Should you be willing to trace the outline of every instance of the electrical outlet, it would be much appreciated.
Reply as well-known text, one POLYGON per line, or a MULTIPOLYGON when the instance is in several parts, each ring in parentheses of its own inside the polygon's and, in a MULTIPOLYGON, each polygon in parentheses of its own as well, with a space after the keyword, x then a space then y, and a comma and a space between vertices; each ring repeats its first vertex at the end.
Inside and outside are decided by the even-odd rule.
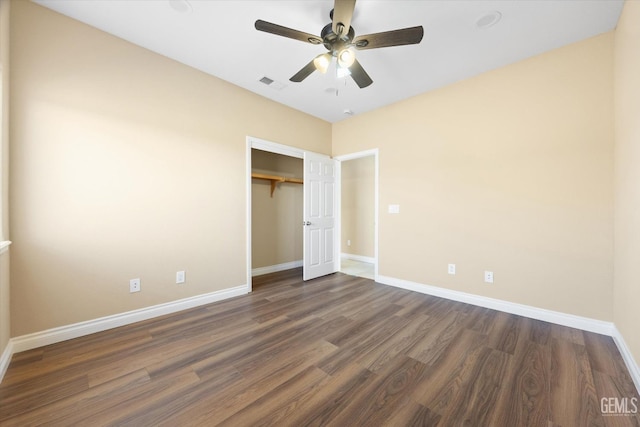
POLYGON ((176 274, 176 283, 179 284, 185 283, 185 271, 178 271, 176 274))
POLYGON ((141 291, 141 282, 139 278, 135 278, 137 279, 131 279, 130 282, 130 293, 139 292, 141 291))
POLYGON ((351 240, 347 240, 347 246, 351 246, 351 240))
POLYGON ((487 283, 493 283, 494 281, 494 276, 493 272, 489 271, 485 271, 484 274, 484 281, 487 283))
POLYGON ((453 275, 457 274, 456 273, 456 265, 454 264, 448 264, 448 274, 453 275))

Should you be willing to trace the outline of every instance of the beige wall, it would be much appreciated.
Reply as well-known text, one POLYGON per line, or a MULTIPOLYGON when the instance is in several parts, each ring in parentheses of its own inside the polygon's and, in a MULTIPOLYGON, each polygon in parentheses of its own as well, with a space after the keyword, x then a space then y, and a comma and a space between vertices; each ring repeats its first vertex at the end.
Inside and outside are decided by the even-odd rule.
MULTIPOLYGON (((332 125, 270 101, 33 4, 21 1, 11 3, 11 202, 12 337, 23 334, 245 284, 245 136, 250 135, 327 154, 338 155, 380 148, 380 274, 603 320, 614 320, 638 360, 640 344, 636 328, 640 320, 632 302, 639 299, 637 258, 640 246, 640 224, 631 214, 640 202, 637 188, 639 92, 638 29, 631 26, 640 19, 639 4, 628 1, 615 36, 615 75, 613 34, 606 34, 332 125), (615 78, 616 214, 615 288, 613 274, 613 198, 614 74, 615 78), (142 278, 142 293, 128 294, 128 279, 142 278), (179 287, 173 283, 176 269, 187 270, 187 283, 179 287), (495 284, 482 284, 482 270, 494 270, 495 284), (392 202, 402 206, 399 216, 385 213, 392 202), (457 276, 446 275, 446 263, 457 263, 457 276)), ((0 258, 0 352, 8 341, 8 254, 0 258)))
POLYGON ((245 154, 247 135, 323 153, 330 154, 331 125, 271 101, 26 1, 12 2, 11 19, 11 210, 12 223, 11 286, 12 335, 19 335, 246 284, 245 154), (129 294, 129 278, 141 278, 142 293, 129 294), (175 271, 186 270, 187 284, 175 285, 175 271))
POLYGON ((627 1, 617 27, 615 39, 615 63, 614 67, 615 85, 615 138, 616 142, 615 157, 616 166, 615 183, 615 272, 614 295, 614 320, 618 329, 622 334, 635 359, 636 364, 640 365, 640 312, 637 307, 640 300, 640 116, 640 2, 627 1))
MULTIPOLYGON (((252 268, 263 267, 303 260, 303 229, 302 225, 303 215, 303 186, 295 183, 278 183, 272 198, 270 181, 254 179, 252 185, 252 268)), ((252 169, 256 172, 295 178, 303 178, 303 160, 258 150, 252 150, 252 169)))
MULTIPOLYGON (((9 164, 8 160, 9 130, 9 73, 10 69, 9 54, 9 37, 10 33, 9 18, 10 3, 8 1, 0 0, 0 66, 2 76, 0 94, 1 105, 0 124, 0 216, 2 220, 0 226, 0 240, 9 239, 8 214, 8 174, 9 164)), ((8 250, 0 255, 0 356, 4 351, 10 339, 10 309, 9 254, 8 250)))
POLYGON ((341 241, 342 253, 374 258, 374 227, 375 215, 374 211, 375 195, 375 156, 368 156, 342 162, 341 167, 341 241), (347 245, 350 240, 351 246, 347 245))
POLYGON ((613 189, 613 34, 609 33, 574 44, 333 125, 333 152, 334 156, 379 147, 380 180, 379 273, 383 275, 602 320, 612 321, 613 189), (495 284, 483 284, 483 270, 494 271, 495 284), (401 214, 387 214, 387 204, 400 204, 401 214), (447 263, 457 264, 457 276, 447 275, 447 263))

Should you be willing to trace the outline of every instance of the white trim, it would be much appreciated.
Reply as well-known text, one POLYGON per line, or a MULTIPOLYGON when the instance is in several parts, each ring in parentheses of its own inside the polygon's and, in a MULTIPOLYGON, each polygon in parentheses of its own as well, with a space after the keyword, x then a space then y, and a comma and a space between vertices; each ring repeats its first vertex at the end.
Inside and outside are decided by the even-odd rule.
POLYGON ((252 276, 256 276, 271 273, 302 267, 303 265, 303 260, 298 260, 290 262, 284 263, 269 266, 261 267, 256 268, 252 269, 252 276))
POLYGON ((377 149, 368 149, 370 150, 366 150, 354 153, 336 156, 335 159, 340 161, 344 161, 353 160, 365 157, 372 156, 377 156, 379 150, 377 149))
POLYGON ((77 323, 17 337, 10 340, 13 353, 20 352, 102 331, 165 315, 230 298, 248 293, 247 285, 239 286, 179 300, 127 312, 77 323))
POLYGON ((370 257, 359 255, 344 253, 341 254, 341 259, 345 259, 374 264, 375 264, 375 259, 374 257, 370 257))
POLYGON ((247 136, 247 141, 250 145, 250 148, 256 149, 288 156, 303 159, 305 150, 261 139, 249 136, 247 136))
MULTIPOLYGON (((379 149, 376 148, 354 153, 337 156, 333 157, 337 160, 341 162, 370 156, 374 156, 374 255, 372 263, 374 264, 374 280, 377 281, 379 274, 378 260, 379 260, 379 207, 379 149)), ((341 247, 342 237, 339 233, 338 245, 338 249, 341 253, 341 247)), ((338 205, 339 212, 341 213, 341 207, 338 205)), ((341 234, 341 228, 337 231, 341 234)), ((338 203, 342 202, 339 197, 338 203)), ((341 217, 339 223, 341 227, 341 217)))
POLYGON ((385 276, 378 276, 376 281, 383 284, 461 302, 544 321, 596 333, 612 336, 615 328, 614 323, 549 310, 535 307, 452 290, 385 276))
POLYGON ((0 241, 0 254, 1 254, 7 251, 12 242, 7 240, 5 241, 0 241))
POLYGON ((252 293, 252 213, 252 181, 251 177, 252 171, 252 139, 249 137, 246 138, 246 167, 245 176, 247 177, 245 190, 246 204, 245 229, 246 233, 246 263, 245 267, 246 271, 246 280, 248 287, 248 291, 252 293))
POLYGON ((13 353, 14 353, 12 340, 9 341, 2 354, 0 358, 0 382, 1 382, 10 364, 13 353))
POLYGON ((614 340, 628 369, 632 379, 639 394, 640 394, 640 368, 636 362, 621 333, 614 324, 612 336, 614 340))
POLYGON ((334 244, 334 258, 336 261, 334 262, 335 272, 340 272, 342 269, 341 247, 342 243, 342 218, 341 214, 342 210, 342 162, 334 158, 334 162, 336 174, 336 179, 334 187, 334 225, 335 229, 334 239, 337 244, 334 244))

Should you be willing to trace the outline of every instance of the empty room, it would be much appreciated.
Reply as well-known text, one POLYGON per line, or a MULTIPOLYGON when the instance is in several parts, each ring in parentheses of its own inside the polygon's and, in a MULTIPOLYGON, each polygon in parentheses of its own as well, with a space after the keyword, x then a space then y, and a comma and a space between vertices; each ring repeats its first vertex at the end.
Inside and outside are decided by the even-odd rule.
POLYGON ((288 0, 0 0, 0 426, 135 426, 640 426, 640 0, 288 0))

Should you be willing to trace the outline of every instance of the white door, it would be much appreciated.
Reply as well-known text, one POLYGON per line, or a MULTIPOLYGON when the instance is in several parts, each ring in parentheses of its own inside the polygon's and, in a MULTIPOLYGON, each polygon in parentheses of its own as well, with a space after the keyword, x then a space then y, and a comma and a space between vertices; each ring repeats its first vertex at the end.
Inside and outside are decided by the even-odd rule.
POLYGON ((339 265, 337 256, 336 199, 336 186, 338 162, 326 156, 305 152, 304 157, 304 219, 303 223, 304 231, 303 236, 304 243, 303 260, 303 279, 308 280, 338 271, 339 265))

